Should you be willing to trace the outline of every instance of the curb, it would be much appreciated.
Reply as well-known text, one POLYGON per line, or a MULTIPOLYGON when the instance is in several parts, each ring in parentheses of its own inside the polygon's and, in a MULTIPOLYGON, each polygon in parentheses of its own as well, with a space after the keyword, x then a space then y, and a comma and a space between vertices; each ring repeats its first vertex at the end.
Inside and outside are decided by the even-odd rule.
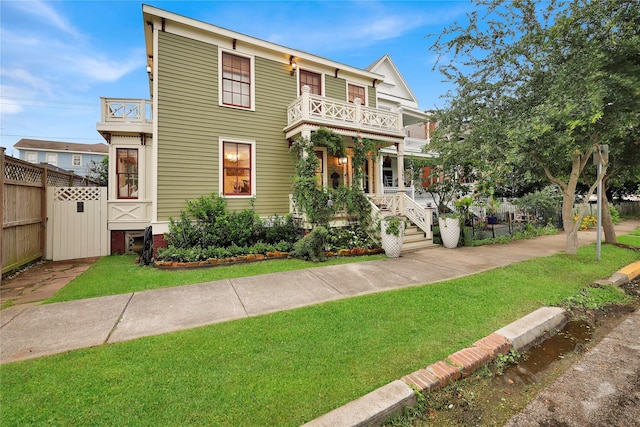
POLYGON ((597 283, 605 285, 609 285, 618 286, 625 284, 635 279, 640 276, 640 261, 637 261, 621 269, 617 272, 612 275, 609 279, 602 280, 597 282, 597 283))
POLYGON ((555 307, 543 307, 476 342, 472 346, 459 351, 440 361, 405 376, 400 380, 394 381, 305 424, 306 427, 369 426, 379 425, 392 414, 399 413, 404 407, 416 405, 416 392, 422 393, 445 386, 451 382, 468 376, 480 367, 489 363, 500 354, 506 354, 512 349, 520 351, 532 345, 553 329, 560 328, 567 322, 566 310, 555 307))
MULTIPOLYGON (((303 425, 303 427, 353 427, 381 425, 389 416, 401 412, 404 407, 416 405, 416 392, 424 393, 437 388, 442 388, 451 382, 468 376, 480 367, 491 362, 500 354, 507 354, 511 349, 522 351, 535 344, 551 330, 563 328, 568 319, 566 310, 558 307, 542 307, 474 343, 472 346, 459 351, 440 361, 405 376, 400 380, 396 380, 303 425)), ((597 283, 619 286, 640 277, 640 260, 621 269, 609 278, 597 283)))

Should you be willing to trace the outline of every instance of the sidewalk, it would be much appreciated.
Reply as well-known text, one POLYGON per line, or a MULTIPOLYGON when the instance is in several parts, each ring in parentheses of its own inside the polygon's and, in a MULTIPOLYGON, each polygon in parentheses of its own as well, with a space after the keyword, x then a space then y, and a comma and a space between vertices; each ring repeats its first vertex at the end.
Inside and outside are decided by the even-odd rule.
MULTIPOLYGON (((501 245, 451 250, 436 248, 405 254, 399 259, 387 259, 340 266, 318 267, 306 270, 228 280, 41 306, 34 302, 14 306, 0 312, 0 363, 23 360, 80 348, 121 341, 323 302, 353 296, 451 279, 536 257, 547 256, 564 250, 566 236, 562 234, 501 245)), ((640 416, 640 384, 637 380, 640 373, 640 312, 634 312, 560 379, 542 393, 523 412, 512 419, 509 426, 562 424, 568 426, 635 425, 640 416)), ((410 379, 418 372, 397 380, 310 422, 312 426, 363 425, 379 419, 415 399, 410 379)), ((476 366, 476 361, 466 357, 477 354, 476 347, 502 347, 506 342, 515 345, 538 328, 554 328, 542 325, 563 318, 562 309, 546 307, 528 315, 475 343, 473 347, 458 351, 449 357, 455 364, 462 363, 460 371, 476 366), (497 334, 504 337, 501 343, 494 343, 497 334)), ((65 265, 57 265, 55 269, 45 266, 43 270, 70 280, 75 277, 65 265)), ((640 260, 616 273, 627 278, 640 277, 640 260)), ((615 228, 620 235, 628 233, 640 226, 640 221, 627 221, 615 228)), ((41 283, 42 275, 27 272, 19 278, 27 288, 31 282, 41 283)), ((595 232, 582 232, 579 245, 595 242, 595 232)), ((36 288, 40 297, 46 293, 44 285, 36 288)), ((3 283, 3 288, 12 289, 12 283, 3 283)), ((442 369, 439 361, 432 366, 442 369)), ((75 265, 77 275, 82 269, 75 265)))
MULTIPOLYGON (((398 259, 388 259, 336 266, 318 267, 304 270, 241 278, 46 305, 17 305, 1 311, 0 344, 0 363, 29 359, 76 349, 123 341, 284 310, 360 295, 441 281, 472 274, 532 258, 546 256, 565 251, 565 234, 560 234, 499 245, 460 248, 453 250, 438 247, 405 254, 398 259)), ((627 234, 640 225, 640 221, 626 221, 615 228, 619 234, 627 234)), ((592 243, 596 238, 595 230, 579 234, 580 245, 592 243)))

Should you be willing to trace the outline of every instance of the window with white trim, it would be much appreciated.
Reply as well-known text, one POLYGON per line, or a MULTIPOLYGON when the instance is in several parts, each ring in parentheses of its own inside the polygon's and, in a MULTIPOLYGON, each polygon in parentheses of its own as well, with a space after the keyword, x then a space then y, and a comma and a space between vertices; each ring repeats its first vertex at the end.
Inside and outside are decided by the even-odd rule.
POLYGON ((32 163, 37 163, 38 159, 37 152, 26 152, 25 160, 32 163))
POLYGON ((254 109, 254 96, 255 92, 254 85, 253 59, 247 56, 243 56, 221 50, 220 57, 220 104, 226 106, 247 109, 254 109))
POLYGON ((58 158, 58 157, 57 153, 47 153, 46 156, 46 162, 51 165, 57 166, 58 158))
POLYGON ((222 189, 220 190, 224 196, 234 197, 239 196, 252 197, 255 193, 255 144, 251 141, 243 141, 227 139, 221 139, 221 176, 220 180, 222 189))
POLYGON ((302 88, 306 85, 311 89, 310 94, 322 96, 322 75, 320 74, 305 70, 299 70, 299 78, 300 96, 302 93, 302 88))
POLYGON ((138 150, 130 148, 117 148, 116 153, 116 167, 117 197, 119 199, 138 199, 138 150))
POLYGON ((78 154, 73 154, 72 157, 72 166, 74 167, 78 167, 82 166, 82 155, 78 154))
POLYGON ((357 97, 361 100, 361 104, 365 106, 365 88, 361 86, 354 85, 349 83, 348 86, 348 102, 354 102, 357 97))

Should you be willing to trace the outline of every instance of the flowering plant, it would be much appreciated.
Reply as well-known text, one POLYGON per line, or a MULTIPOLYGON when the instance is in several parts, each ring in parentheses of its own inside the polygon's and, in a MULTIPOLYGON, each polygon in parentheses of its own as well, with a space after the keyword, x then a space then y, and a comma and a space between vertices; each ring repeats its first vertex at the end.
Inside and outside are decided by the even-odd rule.
MULTIPOLYGON (((597 219, 595 216, 591 215, 585 215, 582 219, 580 225, 580 230, 586 230, 589 228, 597 226, 597 219)), ((579 216, 577 214, 573 216, 573 221, 575 222, 578 220, 579 216)))

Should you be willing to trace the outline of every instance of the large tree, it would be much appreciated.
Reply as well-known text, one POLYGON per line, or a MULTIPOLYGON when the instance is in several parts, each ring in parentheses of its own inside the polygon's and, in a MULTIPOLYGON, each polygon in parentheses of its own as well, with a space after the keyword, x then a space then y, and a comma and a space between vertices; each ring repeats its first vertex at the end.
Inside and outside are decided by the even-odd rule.
MULTIPOLYGON (((602 145, 611 145, 612 161, 624 156, 638 156, 638 150, 630 150, 640 138, 640 9, 635 1, 607 0, 552 0, 541 2, 534 0, 505 1, 501 0, 476 0, 476 11, 468 14, 468 24, 455 24, 445 29, 431 48, 442 57, 439 68, 455 86, 447 106, 440 114, 441 119, 434 146, 439 151, 455 150, 475 159, 477 169, 498 182, 516 174, 523 179, 534 180, 536 176, 543 176, 561 190, 563 197, 563 223, 567 236, 567 253, 575 254, 580 220, 573 222, 573 210, 576 188, 580 182, 588 184, 588 197, 593 194, 599 181, 607 175, 607 161, 600 176, 588 179, 593 157, 605 158, 602 154, 602 145)), ((625 169, 625 162, 620 161, 618 169, 625 169)))

